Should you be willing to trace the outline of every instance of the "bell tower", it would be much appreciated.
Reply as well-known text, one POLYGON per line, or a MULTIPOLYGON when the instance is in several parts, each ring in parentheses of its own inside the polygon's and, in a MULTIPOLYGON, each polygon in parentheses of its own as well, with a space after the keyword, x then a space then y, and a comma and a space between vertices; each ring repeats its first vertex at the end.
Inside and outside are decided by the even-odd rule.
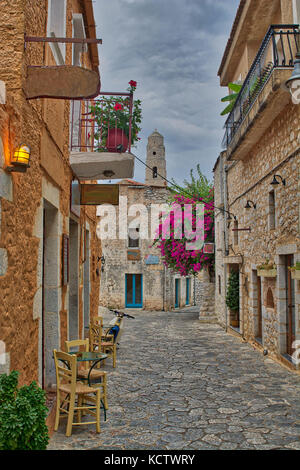
POLYGON ((160 176, 167 177, 166 168, 165 150, 164 143, 164 137, 156 130, 148 137, 147 152, 147 158, 146 162, 148 166, 146 168, 145 183, 154 186, 167 186, 167 182, 160 176))

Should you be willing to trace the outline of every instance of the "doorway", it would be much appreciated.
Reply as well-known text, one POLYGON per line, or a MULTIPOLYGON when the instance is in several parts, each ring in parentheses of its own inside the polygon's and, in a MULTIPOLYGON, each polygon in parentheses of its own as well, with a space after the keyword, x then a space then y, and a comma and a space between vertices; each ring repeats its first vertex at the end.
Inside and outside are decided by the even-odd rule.
POLYGON ((78 319, 79 311, 79 303, 78 301, 79 297, 78 293, 79 289, 79 275, 78 271, 79 261, 79 226, 77 222, 71 219, 70 218, 69 231, 69 291, 69 305, 68 328, 68 340, 74 340, 79 338, 79 323, 78 319))
POLYGON ((180 279, 175 279, 175 308, 179 308, 180 291, 180 279))
POLYGON ((42 266, 42 326, 41 330, 42 366, 42 387, 47 390, 56 380, 54 363, 52 355, 54 349, 59 349, 59 291, 60 276, 59 275, 59 260, 60 240, 59 233, 58 210, 44 199, 43 206, 43 243, 42 266))
POLYGON ((125 291, 126 295, 125 304, 127 308, 142 308, 143 304, 143 278, 142 274, 125 274, 125 291))
POLYGON ((186 305, 189 305, 190 303, 190 278, 186 278, 186 305))
POLYGON ((257 325, 256 340, 262 344, 263 340, 263 332, 262 313, 262 304, 263 300, 262 293, 262 281, 261 277, 257 276, 257 272, 256 271, 257 287, 257 325))
POLYGON ((296 332, 295 309, 295 282, 291 276, 291 272, 289 268, 293 266, 293 255, 285 255, 285 269, 286 291, 286 349, 286 353, 290 356, 292 356, 294 349, 292 347, 296 337, 296 332))
POLYGON ((85 251, 84 274, 84 326, 86 332, 88 328, 90 321, 90 245, 90 234, 88 230, 86 230, 85 247, 85 251))

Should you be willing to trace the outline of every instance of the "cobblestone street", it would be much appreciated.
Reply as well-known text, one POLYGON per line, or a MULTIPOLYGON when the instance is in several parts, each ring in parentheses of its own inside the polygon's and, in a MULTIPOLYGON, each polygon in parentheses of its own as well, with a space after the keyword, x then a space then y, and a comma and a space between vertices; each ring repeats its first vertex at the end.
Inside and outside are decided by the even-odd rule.
POLYGON ((227 334, 217 325, 199 324, 197 312, 192 308, 184 311, 164 313, 136 311, 134 320, 124 318, 124 328, 118 352, 117 368, 113 371, 111 358, 107 360, 105 368, 109 373, 109 402, 108 419, 105 423, 101 413, 101 434, 96 435, 94 426, 74 428, 71 438, 65 437, 66 420, 61 420, 59 431, 52 436, 48 449, 167 450, 238 449, 300 449, 300 400, 300 377, 263 356, 249 345, 227 334))

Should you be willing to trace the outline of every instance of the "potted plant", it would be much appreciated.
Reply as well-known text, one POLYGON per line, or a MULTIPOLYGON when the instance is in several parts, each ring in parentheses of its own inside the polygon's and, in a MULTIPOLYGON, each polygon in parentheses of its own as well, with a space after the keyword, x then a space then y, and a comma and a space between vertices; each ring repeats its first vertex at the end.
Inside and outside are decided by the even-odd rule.
POLYGON ((230 325, 234 327, 239 327, 239 272, 237 271, 231 270, 230 276, 229 276, 227 292, 226 299, 226 304, 230 311, 230 325))
POLYGON ((49 439, 46 421, 48 410, 46 406, 46 397, 45 393, 34 381, 28 386, 18 387, 18 377, 19 373, 13 370, 10 375, 4 374, 0 375, 0 450, 46 450, 49 439))
POLYGON ((290 272, 291 270, 291 275, 292 279, 299 280, 300 280, 300 262, 296 262, 295 266, 289 268, 290 272))
POLYGON ((268 278, 276 277, 277 275, 277 269, 275 264, 270 262, 268 258, 266 261, 266 262, 261 265, 257 266, 257 275, 260 277, 270 277, 268 278))
MULTIPOLYGON (((96 101, 91 108, 91 112, 97 124, 97 129, 94 136, 98 143, 97 151, 120 152, 126 152, 129 144, 130 116, 130 100, 128 96, 123 97, 119 96, 110 96, 108 97, 103 97, 100 101, 96 101)), ((141 104, 141 100, 134 100, 132 107, 131 130, 131 146, 141 139, 138 136, 141 129, 140 124, 142 119, 141 104)), ((137 86, 137 82, 131 80, 127 90, 132 96, 137 86)))
POLYGON ((242 87, 242 84, 234 83, 228 83, 228 88, 233 92, 221 99, 221 102, 229 102, 228 106, 222 111, 221 116, 223 116, 230 113, 234 108, 237 98, 238 97, 242 87))

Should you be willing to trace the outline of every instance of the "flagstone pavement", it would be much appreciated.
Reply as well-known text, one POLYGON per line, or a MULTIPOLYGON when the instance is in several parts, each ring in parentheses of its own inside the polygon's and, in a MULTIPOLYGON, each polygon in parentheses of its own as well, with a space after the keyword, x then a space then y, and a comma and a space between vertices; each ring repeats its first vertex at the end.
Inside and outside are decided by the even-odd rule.
POLYGON ((94 425, 73 427, 72 437, 65 437, 66 420, 62 420, 58 431, 52 435, 48 449, 162 450, 243 449, 290 449, 300 450, 300 376, 288 370, 255 350, 248 344, 224 332, 219 326, 199 323, 196 308, 173 312, 134 312, 135 319, 124 319, 124 328, 119 347, 116 370, 112 368, 111 359, 106 360, 105 368, 108 372, 108 394, 109 402, 108 419, 105 423, 101 412, 101 434, 96 434, 94 425))

